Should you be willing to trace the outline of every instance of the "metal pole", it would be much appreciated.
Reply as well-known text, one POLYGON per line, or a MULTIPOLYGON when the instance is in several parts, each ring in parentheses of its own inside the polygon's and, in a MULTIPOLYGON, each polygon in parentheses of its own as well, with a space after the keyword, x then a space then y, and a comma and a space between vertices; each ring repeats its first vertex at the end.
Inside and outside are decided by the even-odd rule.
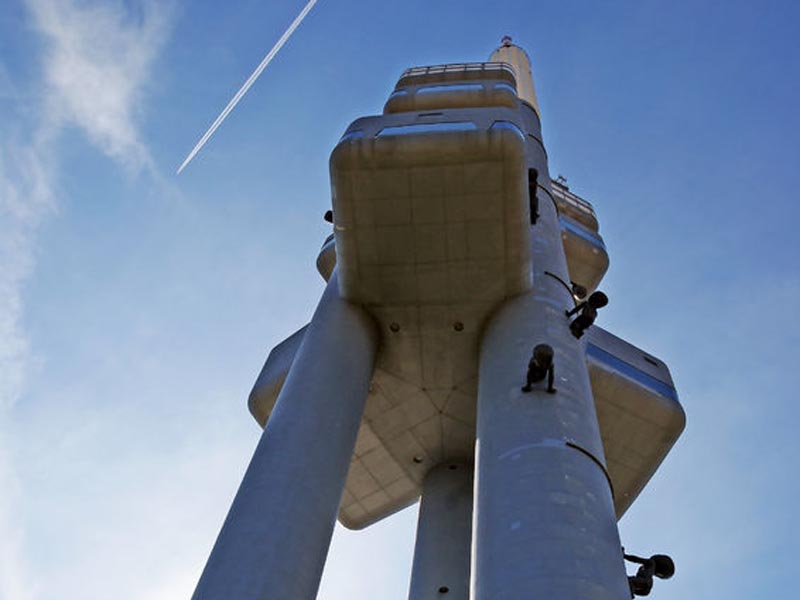
POLYGON ((313 600, 316 596, 372 375, 378 343, 378 335, 373 322, 361 308, 350 304, 340 298, 335 272, 328 284, 301 345, 194 594, 193 600, 313 600))
POLYGON ((469 583, 473 493, 473 466, 462 463, 444 463, 432 469, 424 479, 419 515, 410 589, 409 600, 469 600, 469 583))
MULTIPOLYGON (((481 347, 477 417, 475 531, 472 578, 473 600, 516 600, 531 598, 558 598, 604 600, 627 600, 630 596, 620 546, 612 495, 583 350, 570 332, 564 311, 573 306, 556 211, 546 185, 540 189, 539 219, 533 230, 534 290, 505 303, 487 324, 481 347), (548 394, 542 384, 528 394, 521 391, 533 346, 545 342, 554 348, 556 394, 548 394)), ((545 159, 540 151, 534 159, 542 181, 548 182, 545 159)))

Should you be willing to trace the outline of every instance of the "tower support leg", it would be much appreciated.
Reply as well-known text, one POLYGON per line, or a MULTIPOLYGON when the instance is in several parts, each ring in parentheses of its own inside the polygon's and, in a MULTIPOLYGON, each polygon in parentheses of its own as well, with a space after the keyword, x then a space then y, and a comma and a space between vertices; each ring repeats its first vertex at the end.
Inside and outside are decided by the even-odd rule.
POLYGON ((472 509, 473 499, 473 465, 446 462, 435 467, 428 473, 424 481, 420 507, 411 581, 409 600, 469 600, 469 581, 472 509))
POLYGON ((379 337, 373 322, 363 309, 350 304, 340 298, 335 272, 329 282, 303 340, 193 596, 193 600, 312 600, 316 597, 373 370, 379 337))
MULTIPOLYGON (((477 418, 475 532, 473 564, 473 600, 518 600, 524 598, 550 598, 608 600, 626 600, 630 597, 616 523, 612 492, 604 465, 605 461, 583 351, 570 333, 562 305, 552 301, 556 290, 539 289, 507 302, 487 325, 481 347, 477 418), (526 394, 520 390, 533 347, 540 342, 553 346, 557 393, 549 394, 542 383, 526 394)), ((539 278, 537 287, 561 285, 550 277, 539 278)))

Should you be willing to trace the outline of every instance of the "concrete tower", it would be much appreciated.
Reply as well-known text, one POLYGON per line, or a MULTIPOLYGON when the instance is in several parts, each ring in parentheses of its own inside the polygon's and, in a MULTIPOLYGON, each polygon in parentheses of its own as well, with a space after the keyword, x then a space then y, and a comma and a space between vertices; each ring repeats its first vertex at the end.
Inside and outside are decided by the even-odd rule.
POLYGON ((334 231, 322 248, 316 265, 328 284, 311 322, 272 350, 250 396, 248 407, 265 430, 195 592, 195 600, 311 600, 316 594, 335 520, 355 530, 369 525, 422 498, 409 599, 517 600, 521 598, 622 599, 630 597, 616 522, 638 495, 683 429, 684 416, 665 363, 592 324, 591 310, 574 308, 596 289, 609 264, 592 205, 549 176, 528 54, 505 39, 489 61, 413 68, 402 74, 381 115, 355 120, 335 147, 330 160, 334 231), (525 386, 533 347, 544 344, 552 351, 553 391, 545 380, 525 386))

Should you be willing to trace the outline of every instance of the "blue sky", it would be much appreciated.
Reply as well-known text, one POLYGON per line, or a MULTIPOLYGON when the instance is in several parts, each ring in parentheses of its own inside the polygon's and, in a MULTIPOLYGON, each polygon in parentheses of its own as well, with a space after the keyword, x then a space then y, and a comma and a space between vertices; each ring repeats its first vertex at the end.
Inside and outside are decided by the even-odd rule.
MULTIPOLYGON (((603 288, 612 298, 600 324, 668 362, 688 416, 687 430, 650 485, 620 524, 623 542, 632 552, 670 552, 677 562, 677 577, 657 585, 652 598, 794 599, 786 584, 796 572, 800 372, 795 359, 800 333, 794 306, 800 292, 797 190, 800 186, 799 9, 793 2, 684 1, 662 2, 377 2, 321 0, 215 137, 179 178, 172 174, 199 137, 302 7, 303 1, 164 2, 146 1, 9 0, 0 15, 0 599, 4 600, 188 599, 259 436, 245 399, 269 349, 308 320, 323 287, 313 263, 328 228, 320 217, 329 204, 328 155, 350 120, 379 111, 402 69, 412 65, 484 59, 506 33, 531 53, 552 174, 564 173, 572 189, 595 204, 612 261, 603 288)), ((322 585, 321 600, 406 598, 417 508, 411 508, 360 533, 337 528, 322 585)))

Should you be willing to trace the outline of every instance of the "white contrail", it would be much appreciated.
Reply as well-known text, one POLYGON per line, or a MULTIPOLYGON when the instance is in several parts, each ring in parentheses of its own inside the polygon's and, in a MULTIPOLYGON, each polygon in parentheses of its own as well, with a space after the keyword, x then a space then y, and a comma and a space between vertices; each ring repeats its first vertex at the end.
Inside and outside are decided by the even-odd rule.
POLYGON ((278 52, 316 3, 318 0, 310 0, 287 29, 269 52, 209 128, 189 154, 175 174, 179 174, 200 150, 233 109, 278 52))

